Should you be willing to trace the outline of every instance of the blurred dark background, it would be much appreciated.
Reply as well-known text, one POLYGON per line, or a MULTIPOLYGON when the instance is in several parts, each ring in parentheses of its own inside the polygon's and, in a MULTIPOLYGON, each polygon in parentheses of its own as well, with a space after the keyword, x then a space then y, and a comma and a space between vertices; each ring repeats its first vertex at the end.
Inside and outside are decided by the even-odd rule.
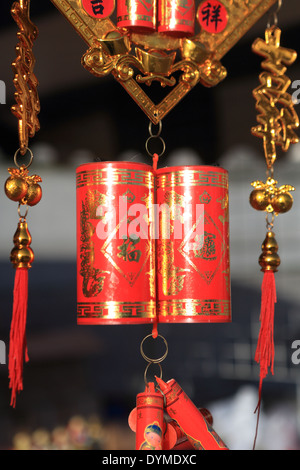
MULTIPOLYGON (((39 36, 34 46, 41 107, 40 119, 41 129, 30 144, 35 156, 34 171, 42 176, 44 197, 41 203, 31 210, 28 218, 36 259, 30 273, 28 320, 27 334, 30 360, 24 370, 24 390, 18 398, 16 410, 9 408, 10 394, 8 388, 7 365, 0 363, 0 448, 38 448, 52 444, 56 448, 89 448, 93 446, 112 450, 134 448, 134 435, 127 427, 127 416, 135 404, 135 397, 143 388, 144 361, 139 352, 140 341, 152 330, 148 326, 76 327, 75 167, 79 164, 99 158, 103 160, 130 160, 150 163, 144 148, 148 134, 148 120, 119 84, 112 78, 99 79, 89 74, 79 63, 87 46, 49 0, 33 1, 31 9, 33 20, 39 28, 39 36)), ((250 130, 257 120, 252 90, 258 85, 261 59, 250 51, 255 37, 263 37, 268 18, 266 14, 221 61, 228 71, 228 78, 214 89, 196 86, 164 120, 162 135, 166 143, 166 152, 160 162, 161 166, 173 164, 220 164, 229 170, 230 186, 231 265, 232 275, 232 323, 224 325, 162 325, 159 330, 167 339, 170 351, 162 369, 166 379, 174 377, 198 406, 208 406, 213 413, 216 429, 232 449, 251 449, 257 417, 253 414, 257 400, 258 368, 253 361, 258 332, 261 275, 257 261, 265 231, 264 216, 250 208, 248 201, 252 180, 265 178, 265 168, 261 141, 252 136, 250 130)), ((259 448, 298 448, 300 424, 299 395, 299 367, 291 362, 292 342, 300 338, 299 197, 296 190, 293 210, 276 220, 276 233, 282 264, 276 276, 278 292, 275 320, 275 375, 265 379, 263 409, 258 444, 259 448)), ((7 166, 13 166, 13 156, 18 146, 16 119, 9 110, 14 101, 11 64, 15 56, 16 27, 7 6, 1 5, 0 28, 1 79, 6 83, 6 104, 0 105, 0 172, 3 185, 7 177, 7 166)), ((0 338, 8 347, 14 273, 9 261, 12 239, 18 221, 16 207, 3 193, 0 199, 1 228, 0 235, 0 338)), ((300 52, 300 9, 298 0, 285 0, 279 15, 279 26, 282 30, 282 45, 300 52)), ((281 156, 275 166, 280 184, 293 184, 297 189, 299 178, 300 149, 298 144, 281 156)), ((286 72, 293 82, 300 79, 300 66, 298 61, 286 72)))

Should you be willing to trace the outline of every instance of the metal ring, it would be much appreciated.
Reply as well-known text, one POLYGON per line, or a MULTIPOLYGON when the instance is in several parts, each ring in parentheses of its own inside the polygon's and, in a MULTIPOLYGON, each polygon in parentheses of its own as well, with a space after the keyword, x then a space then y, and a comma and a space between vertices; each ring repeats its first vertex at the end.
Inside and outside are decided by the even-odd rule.
POLYGON ((22 168, 26 169, 32 164, 33 158, 33 152, 27 146, 26 151, 29 151, 30 155, 30 160, 28 164, 26 165, 19 165, 18 160, 17 162, 17 157, 19 153, 21 151, 20 147, 19 150, 18 148, 14 155, 14 162, 17 167, 19 168, 23 167, 22 168))
POLYGON ((150 140, 154 138, 158 138, 161 141, 162 145, 162 150, 160 154, 158 154, 158 157, 160 157, 164 154, 165 150, 165 143, 161 136, 153 136, 155 135, 148 137, 147 141, 146 139, 145 147, 147 152, 149 156, 153 157, 154 153, 156 153, 157 152, 151 153, 148 147, 149 145, 150 140))
POLYGON ((159 366, 160 372, 159 378, 162 379, 162 368, 160 363, 149 362, 146 367, 144 374, 144 380, 146 387, 148 386, 147 375, 148 370, 151 365, 155 364, 159 366))
POLYGON ((165 338, 162 336, 158 334, 156 338, 160 338, 164 340, 163 341, 166 347, 166 351, 161 357, 156 359, 150 358, 144 353, 143 349, 144 341, 150 337, 153 338, 153 336, 152 334, 148 334, 142 341, 140 347, 140 351, 143 358, 150 363, 158 364, 164 360, 167 357, 168 353, 168 344, 165 338))
POLYGON ((159 137, 161 133, 162 129, 162 122, 161 119, 158 123, 159 128, 157 134, 153 134, 152 129, 153 122, 151 120, 149 123, 149 133, 151 137, 159 137))
POLYGON ((20 208, 22 204, 20 203, 19 202, 18 208, 18 212, 19 218, 25 220, 27 216, 28 212, 28 205, 26 208, 25 215, 22 215, 20 211, 20 208))
POLYGON ((275 217, 274 212, 270 212, 266 214, 266 227, 268 230, 272 230, 274 227, 274 223, 275 217), (272 215, 272 219, 273 220, 269 221, 269 217, 270 213, 272 215))

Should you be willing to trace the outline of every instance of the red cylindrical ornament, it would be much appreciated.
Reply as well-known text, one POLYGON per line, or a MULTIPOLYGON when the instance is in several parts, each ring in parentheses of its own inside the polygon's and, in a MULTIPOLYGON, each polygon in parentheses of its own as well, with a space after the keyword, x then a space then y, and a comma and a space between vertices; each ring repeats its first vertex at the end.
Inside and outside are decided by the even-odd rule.
POLYGON ((166 383, 161 378, 156 378, 159 387, 164 396, 165 402, 165 409, 171 418, 175 420, 191 444, 194 449, 201 450, 228 450, 227 447, 211 426, 206 420, 201 412, 193 403, 174 379, 172 379, 166 383))
POLYGON ((146 0, 142 1, 136 0, 117 0, 117 26, 120 28, 126 28, 131 30, 135 32, 154 31, 156 28, 156 0, 146 0))
POLYGON ((154 193, 154 177, 152 167, 141 163, 113 162, 86 163, 77 168, 77 281, 77 324, 127 324, 152 323, 156 318, 155 268, 154 239, 151 235, 151 222, 154 193))
POLYGON ((164 412, 164 399, 162 393, 155 390, 155 386, 153 382, 149 382, 146 387, 144 392, 137 395, 136 402, 136 450, 162 450, 163 448, 164 412))
POLYGON ((231 300, 230 277, 229 242, 228 187, 228 173, 223 168, 211 166, 184 166, 159 169, 156 173, 157 193, 157 215, 159 231, 157 238, 157 297, 158 319, 159 323, 174 322, 200 322, 211 323, 231 321, 231 300))
MULTIPOLYGON (((167 430, 166 437, 164 441, 165 445, 164 449, 167 450, 173 449, 176 450, 182 450, 193 449, 191 444, 186 435, 180 427, 175 420, 171 419, 169 415, 166 415, 165 419, 166 421, 167 430)), ((211 427, 213 423, 213 419, 211 413, 207 409, 203 408, 199 408, 199 411, 204 418, 211 427)))
POLYGON ((195 11, 195 4, 194 0, 158 0, 158 32, 163 33, 177 37, 184 37, 194 35, 195 11))
MULTIPOLYGON (((162 450, 168 450, 173 449, 176 444, 178 440, 178 436, 182 437, 182 433, 179 427, 175 424, 167 423, 165 416, 164 417, 164 421, 162 431, 163 438, 162 441, 162 450)), ((137 427, 137 408, 135 407, 129 415, 128 419, 128 423, 131 430, 136 433, 137 427)))
MULTIPOLYGON (((192 448, 190 443, 187 439, 186 435, 179 426, 175 420, 171 419, 165 412, 164 415, 163 432, 162 449, 164 450, 179 449, 181 445, 185 448, 192 448)), ((131 412, 128 418, 128 422, 130 429, 134 432, 136 432, 137 426, 137 406, 131 412)), ((213 424, 213 420, 211 414, 206 408, 202 408, 198 410, 204 417, 211 426, 213 424)))

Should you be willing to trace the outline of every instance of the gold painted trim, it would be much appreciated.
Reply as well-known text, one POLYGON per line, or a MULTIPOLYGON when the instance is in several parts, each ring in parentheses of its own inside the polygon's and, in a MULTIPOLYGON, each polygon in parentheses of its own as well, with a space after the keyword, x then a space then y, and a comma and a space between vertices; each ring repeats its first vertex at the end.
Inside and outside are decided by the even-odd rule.
POLYGON ((94 302, 77 302, 77 309, 78 319, 91 318, 101 318, 111 320, 122 318, 156 318, 156 302, 151 300, 147 302, 126 302, 116 301, 94 302))
POLYGON ((164 174, 158 174, 156 178, 156 185, 157 189, 162 188, 175 187, 182 186, 180 187, 193 186, 208 186, 221 187, 228 190, 228 177, 227 173, 221 173, 200 171, 189 169, 185 169, 187 170, 182 170, 169 172, 164 174))
POLYGON ((158 315, 163 317, 170 316, 194 317, 201 316, 212 316, 221 317, 225 316, 229 317, 231 313, 231 304, 230 300, 210 299, 185 299, 177 300, 172 299, 168 300, 162 300, 157 302, 158 315))
POLYGON ((76 177, 76 188, 80 188, 84 186, 107 185, 129 185, 144 186, 150 189, 154 189, 154 177, 152 172, 133 169, 132 170, 126 169, 104 168, 102 170, 98 169, 86 171, 87 170, 77 172, 76 177))

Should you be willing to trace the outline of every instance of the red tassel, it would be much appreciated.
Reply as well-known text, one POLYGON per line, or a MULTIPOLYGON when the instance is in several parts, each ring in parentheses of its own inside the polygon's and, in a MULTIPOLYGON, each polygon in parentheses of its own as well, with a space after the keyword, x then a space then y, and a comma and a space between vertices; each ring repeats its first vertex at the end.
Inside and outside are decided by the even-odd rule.
POLYGON ((275 304, 277 300, 276 293, 275 275, 273 271, 269 270, 270 271, 265 271, 261 289, 261 305, 260 320, 261 324, 255 356, 255 360, 260 366, 259 397, 258 403, 255 412, 258 412, 256 434, 257 435, 258 424, 260 411, 262 390, 262 385, 264 378, 267 376, 269 368, 274 375, 274 357, 275 353, 274 344, 274 316, 275 304))
POLYGON ((9 388, 11 388, 11 404, 15 409, 17 392, 23 391, 23 369, 24 359, 27 363, 29 361, 26 338, 26 324, 27 314, 28 292, 28 268, 16 268, 15 278, 13 300, 13 309, 10 333, 9 360, 9 377, 10 381, 9 388))
POLYGON ((261 300, 261 306, 260 319, 261 325, 255 357, 255 361, 260 364, 260 381, 259 396, 261 396, 262 381, 267 376, 269 367, 271 369, 271 373, 274 374, 274 316, 275 304, 277 300, 276 295, 275 275, 273 271, 266 271, 264 274, 261 291, 262 295, 261 300))

